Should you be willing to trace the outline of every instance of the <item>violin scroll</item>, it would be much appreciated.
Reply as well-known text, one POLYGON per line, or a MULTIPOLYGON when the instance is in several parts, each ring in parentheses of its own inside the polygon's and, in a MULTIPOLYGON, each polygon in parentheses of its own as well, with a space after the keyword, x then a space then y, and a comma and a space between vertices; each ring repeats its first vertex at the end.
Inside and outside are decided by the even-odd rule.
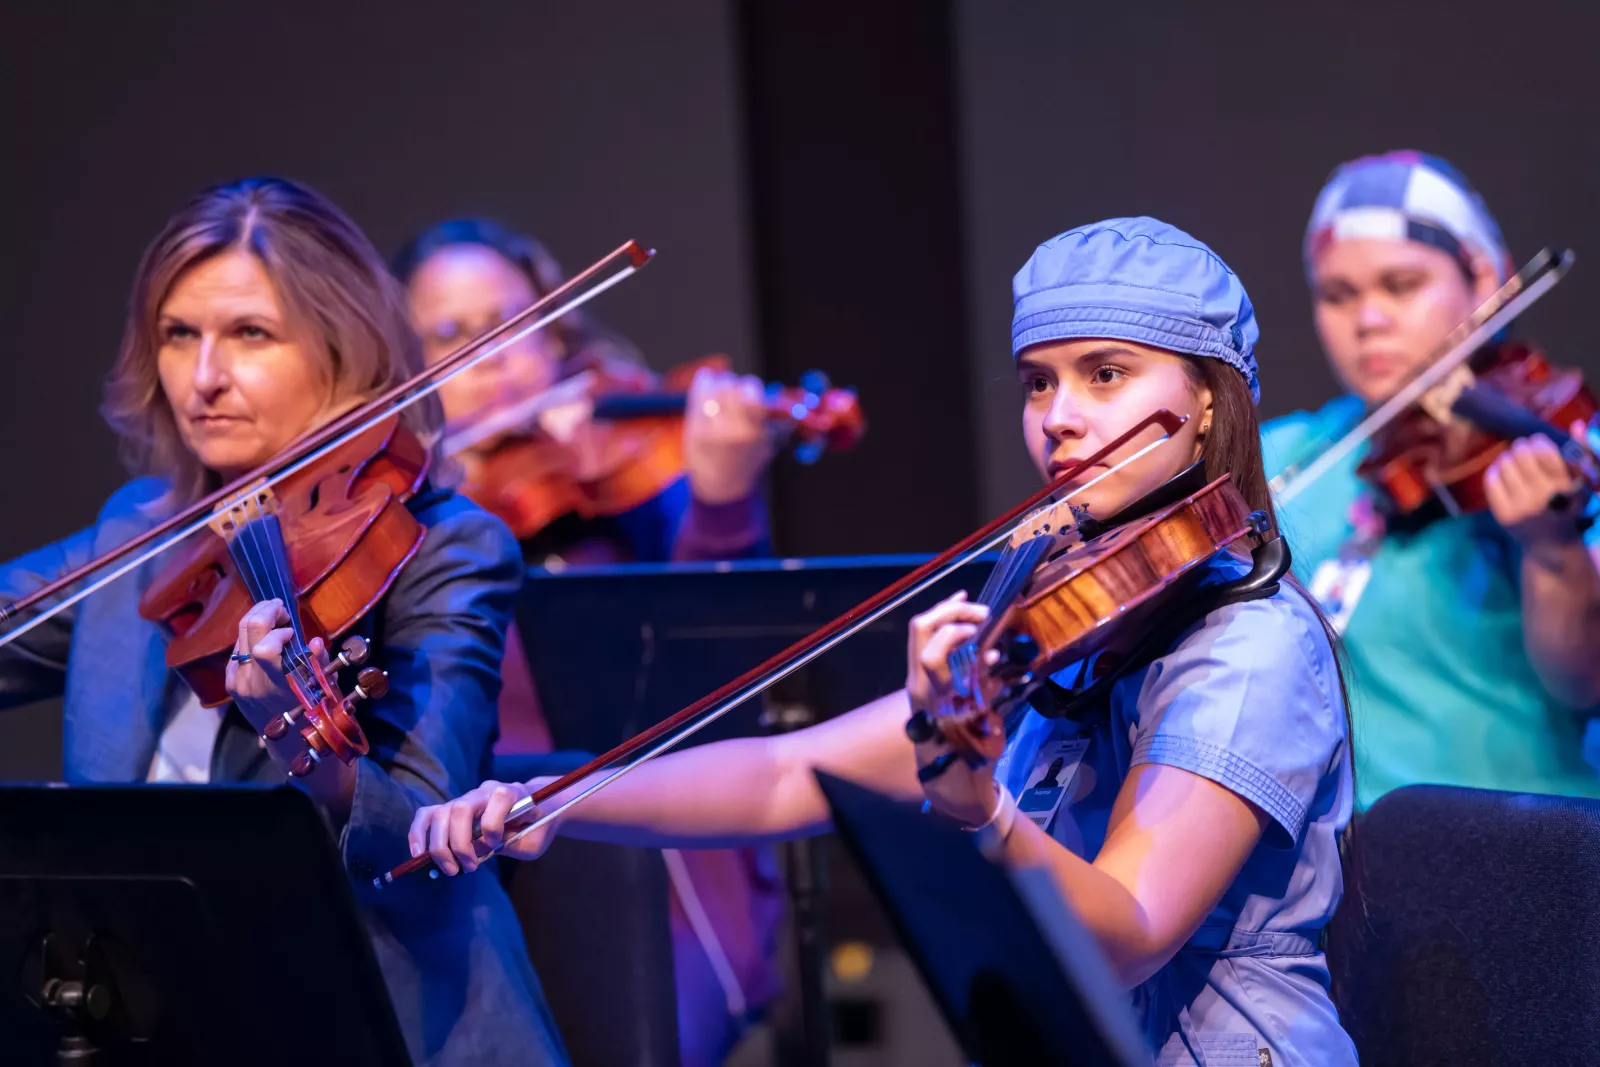
MULTIPOLYGON (((315 769, 325 756, 332 755, 349 764, 367 753, 369 745, 353 714, 361 701, 382 698, 390 689, 386 672, 371 666, 361 668, 357 676, 357 683, 349 695, 342 695, 330 673, 314 662, 301 672, 307 676, 303 680, 292 673, 286 676, 301 705, 270 720, 263 729, 262 737, 269 741, 280 741, 296 728, 308 747, 294 759, 289 772, 294 777, 303 777, 315 769)), ((347 648, 334 663, 342 664, 352 650, 347 646, 358 641, 360 657, 364 660, 367 654, 366 643, 356 638, 346 642, 347 648)))
POLYGON ((866 424, 857 395, 853 389, 832 387, 828 376, 819 370, 811 370, 802 375, 798 389, 790 389, 774 384, 767 387, 767 406, 772 419, 787 428, 795 443, 793 449, 796 459, 803 464, 815 463, 827 451, 847 450, 856 446, 865 435, 866 424))

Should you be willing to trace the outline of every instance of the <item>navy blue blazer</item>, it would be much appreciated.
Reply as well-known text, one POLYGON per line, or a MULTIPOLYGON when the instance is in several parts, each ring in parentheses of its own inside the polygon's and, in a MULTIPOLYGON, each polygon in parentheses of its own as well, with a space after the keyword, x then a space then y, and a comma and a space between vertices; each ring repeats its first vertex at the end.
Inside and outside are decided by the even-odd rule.
MULTIPOLYGON (((505 633, 522 575, 519 547, 502 522, 453 492, 429 491, 410 502, 427 531, 421 547, 364 625, 373 642, 373 663, 389 672, 390 693, 363 706, 358 716, 373 748, 359 763, 349 823, 334 829, 410 1051, 418 1065, 562 1065, 568 1061, 529 960, 513 907, 492 870, 454 879, 409 879, 378 892, 371 878, 408 856, 406 836, 415 808, 461 795, 489 776, 505 633)), ((165 636, 136 612, 139 599, 164 561, 158 557, 0 651, 0 708, 60 695, 64 698, 64 768, 68 782, 137 782, 145 780, 166 718, 180 705, 179 681, 164 665, 165 636)), ((0 567, 0 593, 13 600, 154 524, 164 483, 148 478, 124 486, 108 500, 94 526, 0 567)), ((213 760, 212 781, 282 781, 283 775, 256 744, 255 736, 235 709, 224 721, 213 760)))

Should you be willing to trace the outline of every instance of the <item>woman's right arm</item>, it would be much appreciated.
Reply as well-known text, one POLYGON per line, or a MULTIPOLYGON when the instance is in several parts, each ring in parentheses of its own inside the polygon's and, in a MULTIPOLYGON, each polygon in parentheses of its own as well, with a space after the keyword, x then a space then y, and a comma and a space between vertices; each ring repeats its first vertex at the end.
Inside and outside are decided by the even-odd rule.
MULTIPOLYGON (((816 769, 910 800, 921 800, 914 751, 904 731, 910 708, 902 690, 822 724, 790 734, 719 742, 659 757, 641 766, 581 802, 558 822, 558 833, 584 839, 648 847, 717 848, 771 841, 825 831, 829 822, 828 808, 812 773, 816 769)), ((473 841, 473 822, 480 819, 486 847, 499 845, 507 809, 531 790, 532 783, 510 786, 491 782, 450 803, 419 810, 408 838, 413 856, 427 851, 446 874, 473 870, 481 861, 473 841)), ((540 855, 549 842, 543 830, 509 846, 504 854, 525 859, 540 855)), ((546 811, 583 790, 588 781, 563 791, 546 804, 546 811)))
MULTIPOLYGON (((69 607, 0 650, 0 710, 62 695, 76 609, 69 607)), ((12 603, 91 559, 94 533, 91 528, 0 565, 0 602, 12 603)), ((8 629, 25 623, 36 615, 32 612, 15 620, 8 629)))

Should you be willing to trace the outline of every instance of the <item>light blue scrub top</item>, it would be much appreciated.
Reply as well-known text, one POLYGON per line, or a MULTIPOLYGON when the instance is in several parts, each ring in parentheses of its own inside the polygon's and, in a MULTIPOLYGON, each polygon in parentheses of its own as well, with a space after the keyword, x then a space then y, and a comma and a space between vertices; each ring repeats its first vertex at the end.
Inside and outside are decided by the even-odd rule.
MULTIPOLYGON (((1344 709, 1332 648, 1314 611, 1300 595, 1284 587, 1273 597, 1219 608, 1180 637, 1171 651, 1116 681, 1109 695, 1109 717, 1085 724, 1026 712, 997 767, 997 777, 1020 798, 1064 738, 1086 737, 1089 745, 1048 830, 1057 841, 1091 862, 1103 844, 1113 803, 1132 767, 1149 763, 1174 766, 1212 780, 1257 806, 1271 818, 1267 832, 1203 926, 1164 968, 1133 992, 1134 1008, 1159 1066, 1260 1067, 1265 1049, 1274 1067, 1353 1067, 1357 1058, 1329 997, 1329 974, 1318 941, 1343 892, 1338 839, 1351 814, 1353 796, 1344 709)), ((1225 556, 1212 564, 1212 579, 1242 574, 1245 566, 1225 556)), ((1081 668, 1074 666, 1055 677, 1070 688, 1081 668)))

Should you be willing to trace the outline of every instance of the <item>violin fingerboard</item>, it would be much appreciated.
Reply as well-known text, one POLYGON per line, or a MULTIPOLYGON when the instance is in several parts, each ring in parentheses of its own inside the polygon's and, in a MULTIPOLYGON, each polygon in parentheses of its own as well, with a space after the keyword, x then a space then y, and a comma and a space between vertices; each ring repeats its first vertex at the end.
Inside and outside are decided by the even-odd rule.
POLYGON ((276 514, 268 513, 240 525, 229 543, 229 551, 256 604, 276 598, 284 603, 298 641, 303 633, 293 572, 289 562, 281 524, 276 514))

